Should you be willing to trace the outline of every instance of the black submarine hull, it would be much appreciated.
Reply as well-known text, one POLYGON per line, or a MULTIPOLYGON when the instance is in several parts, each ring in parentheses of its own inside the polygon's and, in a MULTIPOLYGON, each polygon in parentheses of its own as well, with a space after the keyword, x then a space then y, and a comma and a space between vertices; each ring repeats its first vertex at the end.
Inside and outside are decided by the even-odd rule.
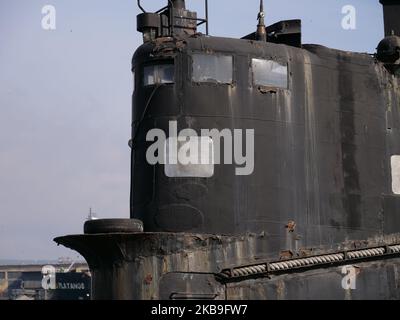
MULTIPOLYGON (((57 242, 80 252, 89 263, 93 276, 92 299, 269 299, 399 299, 399 258, 397 252, 400 241, 400 199, 392 190, 391 156, 400 154, 400 119, 398 79, 371 55, 345 52, 312 45, 295 48, 277 44, 260 44, 247 40, 194 37, 186 40, 186 50, 181 39, 166 39, 139 49, 133 60, 137 87, 141 86, 141 68, 145 63, 174 58, 178 76, 175 84, 160 87, 152 98, 152 108, 148 110, 137 133, 137 142, 132 154, 132 218, 144 221, 144 233, 95 234, 57 238, 57 242), (216 167, 213 178, 167 178, 162 165, 149 165, 146 160, 146 133, 154 127, 168 131, 169 121, 177 121, 178 129, 227 128, 255 128, 255 171, 251 176, 235 176, 235 166, 223 165, 216 167), (179 74, 189 74, 190 52, 200 50, 222 54, 231 53, 234 57, 237 82, 233 85, 197 85, 179 74), (287 60, 290 75, 288 90, 277 89, 268 91, 250 85, 249 60, 252 56, 287 60), (344 281, 353 269, 353 287, 347 288, 344 281), (348 258, 348 252, 363 252, 359 258, 348 258), (270 265, 284 263, 282 269, 270 270, 270 265)), ((134 121, 140 118, 154 88, 145 88, 134 92, 134 121)))
POLYGON ((386 37, 379 45, 377 55, 336 50, 317 45, 302 45, 297 21, 278 23, 267 29, 267 43, 261 18, 258 29, 265 36, 250 35, 242 39, 210 37, 196 32, 192 13, 186 11, 183 1, 175 1, 160 15, 143 13, 138 20, 146 42, 136 52, 132 61, 135 83, 133 98, 131 182, 131 219, 143 221, 144 228, 99 230, 90 234, 56 238, 56 242, 78 251, 86 258, 93 274, 93 299, 207 299, 211 300, 258 299, 266 300, 283 299, 400 299, 400 91, 399 87, 400 39, 394 34, 398 29, 398 20, 393 12, 400 12, 400 3, 396 0, 384 0, 386 37), (166 165, 150 163, 146 154, 152 143, 146 137, 153 128, 169 134, 172 121, 179 130, 189 129, 198 134, 204 129, 221 131, 254 130, 254 169, 249 175, 238 175, 235 164, 215 164, 205 177, 193 171, 187 176, 167 172, 166 165), (258 83, 256 67, 259 63, 276 68, 279 77, 262 84, 258 83), (178 23, 165 27, 164 23, 178 19, 178 23), (207 61, 222 61, 207 66, 207 61), (280 31, 282 37, 270 37, 280 31))
POLYGON ((263 247, 267 246, 268 239, 261 235, 246 235, 241 237, 193 234, 149 233, 126 234, 115 234, 80 235, 57 238, 57 242, 80 252, 88 261, 92 275, 92 299, 99 300, 298 300, 355 300, 376 299, 395 300, 400 299, 399 283, 400 273, 400 244, 400 237, 390 237, 359 242, 348 242, 331 249, 315 248, 311 251, 304 249, 297 255, 288 252, 274 259, 266 259, 263 247), (354 278, 349 278, 349 287, 346 278, 353 267, 355 271, 354 278))

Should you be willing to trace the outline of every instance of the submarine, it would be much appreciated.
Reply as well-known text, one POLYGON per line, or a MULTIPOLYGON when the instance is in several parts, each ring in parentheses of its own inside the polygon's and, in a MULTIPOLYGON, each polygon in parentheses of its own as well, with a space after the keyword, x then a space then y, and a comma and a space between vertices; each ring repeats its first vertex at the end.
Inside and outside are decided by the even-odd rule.
POLYGON ((184 0, 168 0, 166 6, 155 12, 148 12, 139 0, 138 5, 142 12, 137 18, 137 30, 143 34, 143 43, 135 52, 132 61, 134 88, 132 99, 131 176, 130 219, 93 219, 85 223, 84 234, 59 237, 54 242, 77 251, 86 259, 92 274, 92 299, 139 300, 322 300, 400 299, 400 18, 400 0, 380 0, 384 11, 385 38, 378 44, 375 54, 349 52, 301 42, 301 20, 285 20, 266 27, 263 1, 261 1, 256 31, 238 39, 210 36, 208 24, 208 1, 204 0, 206 17, 202 18, 187 8, 184 0), (205 26, 206 34, 197 31, 200 25, 205 26))

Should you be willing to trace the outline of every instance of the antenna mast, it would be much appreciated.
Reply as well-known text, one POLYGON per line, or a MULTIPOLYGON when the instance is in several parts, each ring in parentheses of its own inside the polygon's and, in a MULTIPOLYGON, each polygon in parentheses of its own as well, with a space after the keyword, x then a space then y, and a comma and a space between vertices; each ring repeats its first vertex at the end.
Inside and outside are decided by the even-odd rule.
POLYGON ((263 0, 260 0, 260 11, 258 15, 258 24, 257 28, 256 37, 257 40, 266 42, 267 40, 267 36, 265 22, 265 17, 263 0))
POLYGON ((97 218, 96 213, 92 211, 92 208, 89 209, 89 214, 87 218, 87 221, 97 220, 97 218))

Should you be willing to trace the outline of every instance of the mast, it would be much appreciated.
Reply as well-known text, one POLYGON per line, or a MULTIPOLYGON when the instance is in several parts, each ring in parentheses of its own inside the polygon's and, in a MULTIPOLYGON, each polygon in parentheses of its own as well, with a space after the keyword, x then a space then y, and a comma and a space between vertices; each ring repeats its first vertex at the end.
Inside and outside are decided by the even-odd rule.
POLYGON ((256 37, 257 40, 266 42, 267 40, 267 36, 265 22, 265 17, 263 0, 260 0, 260 11, 258 15, 258 24, 257 28, 256 37))

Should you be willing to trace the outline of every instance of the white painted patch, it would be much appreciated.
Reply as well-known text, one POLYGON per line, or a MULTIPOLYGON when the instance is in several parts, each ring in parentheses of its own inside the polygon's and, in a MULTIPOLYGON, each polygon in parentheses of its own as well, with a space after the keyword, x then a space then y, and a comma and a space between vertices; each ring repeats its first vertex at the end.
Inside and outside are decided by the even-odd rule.
POLYGON ((190 140, 180 141, 176 138, 170 138, 166 140, 165 147, 165 172, 166 176, 171 178, 182 177, 211 178, 214 174, 214 147, 213 140, 209 137, 198 137, 192 136, 187 138, 190 140))
POLYGON ((394 194, 400 195, 400 156, 396 155, 391 157, 391 162, 392 182, 392 190, 394 194))

